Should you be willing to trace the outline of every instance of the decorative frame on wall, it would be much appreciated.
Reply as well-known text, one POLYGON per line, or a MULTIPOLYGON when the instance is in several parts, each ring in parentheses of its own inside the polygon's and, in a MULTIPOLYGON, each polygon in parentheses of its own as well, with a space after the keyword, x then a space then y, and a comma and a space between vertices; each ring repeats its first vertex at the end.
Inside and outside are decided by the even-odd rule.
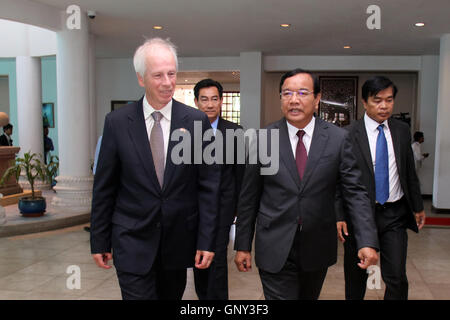
POLYGON ((341 127, 348 125, 357 119, 357 103, 358 81, 358 77, 354 76, 321 76, 319 78, 322 96, 319 105, 319 116, 326 121, 333 123, 341 127))
POLYGON ((50 128, 55 128, 54 111, 54 103, 43 103, 42 106, 43 126, 47 126, 50 128))
POLYGON ((111 103, 111 111, 113 111, 119 109, 119 108, 124 106, 128 104, 136 102, 135 100, 112 100, 111 103))

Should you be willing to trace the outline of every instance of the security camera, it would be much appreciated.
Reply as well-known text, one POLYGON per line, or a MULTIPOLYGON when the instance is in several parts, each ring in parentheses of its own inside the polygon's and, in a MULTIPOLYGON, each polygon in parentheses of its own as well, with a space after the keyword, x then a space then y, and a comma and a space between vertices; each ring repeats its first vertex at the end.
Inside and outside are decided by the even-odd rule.
POLYGON ((96 17, 96 11, 90 10, 89 11, 88 9, 87 14, 90 19, 95 19, 96 17))

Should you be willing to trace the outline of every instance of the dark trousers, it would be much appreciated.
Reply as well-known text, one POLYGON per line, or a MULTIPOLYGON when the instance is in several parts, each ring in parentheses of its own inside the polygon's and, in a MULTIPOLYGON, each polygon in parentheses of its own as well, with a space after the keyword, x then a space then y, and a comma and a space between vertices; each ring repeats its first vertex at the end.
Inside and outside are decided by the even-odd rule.
POLYGON ((163 268, 160 262, 161 260, 157 258, 150 271, 150 272, 144 275, 139 275, 123 272, 117 270, 117 274, 122 295, 122 300, 181 300, 185 290, 186 284, 186 269, 167 270, 163 268))
POLYGON ((299 244, 300 237, 299 236, 300 232, 298 230, 297 232, 287 260, 281 271, 277 273, 272 273, 259 269, 259 272, 262 283, 264 294, 266 300, 316 300, 319 298, 322 287, 328 268, 311 271, 302 270, 300 265, 299 244))
MULTIPOLYGON (((410 213, 407 205, 403 199, 385 208, 378 206, 375 213, 375 218, 378 230, 379 243, 380 247, 380 261, 381 275, 386 287, 384 298, 386 300, 407 300, 408 296, 408 283, 406 272, 407 243, 408 239, 406 228, 407 224, 407 217, 410 213)), ((366 288, 367 276, 366 271, 359 268, 356 264, 359 260, 357 257, 357 249, 353 234, 353 230, 349 231, 349 236, 344 244, 345 251, 344 258, 344 264, 346 299, 353 300, 360 300, 364 298, 366 288)))
POLYGON ((213 261, 208 269, 198 269, 194 268, 193 273, 194 273, 195 289, 199 300, 228 300, 228 277, 227 254, 229 240, 230 226, 220 227, 217 234, 215 257, 213 261))

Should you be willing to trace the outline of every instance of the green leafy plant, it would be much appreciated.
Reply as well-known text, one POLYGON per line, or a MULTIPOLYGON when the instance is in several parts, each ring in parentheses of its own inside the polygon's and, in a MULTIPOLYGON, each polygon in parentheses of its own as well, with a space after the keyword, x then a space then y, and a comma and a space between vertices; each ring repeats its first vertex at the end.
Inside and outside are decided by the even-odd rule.
POLYGON ((15 175, 16 179, 18 180, 22 171, 23 170, 28 181, 31 187, 32 196, 31 199, 36 199, 34 188, 35 180, 38 178, 45 182, 46 179, 45 164, 42 163, 39 156, 35 153, 28 152, 23 154, 23 158, 19 157, 16 158, 16 163, 12 166, 7 169, 4 174, 0 181, 0 185, 3 185, 11 176, 15 175))
POLYGON ((45 174, 45 181, 47 181, 51 186, 53 181, 57 174, 59 167, 59 158, 55 155, 54 155, 50 157, 49 162, 47 165, 43 164, 43 170, 45 174))

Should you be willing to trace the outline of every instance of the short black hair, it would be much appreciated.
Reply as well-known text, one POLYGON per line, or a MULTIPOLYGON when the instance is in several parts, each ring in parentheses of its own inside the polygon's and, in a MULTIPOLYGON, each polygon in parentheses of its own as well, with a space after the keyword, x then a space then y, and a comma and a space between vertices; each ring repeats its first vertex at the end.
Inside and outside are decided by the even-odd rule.
POLYGON ((223 94, 223 89, 222 85, 218 82, 212 79, 211 79, 207 78, 209 79, 204 79, 200 81, 195 85, 194 89, 194 93, 195 99, 199 100, 198 99, 199 97, 199 93, 200 89, 204 88, 215 87, 217 88, 219 93, 219 97, 222 98, 223 94))
POLYGON ((302 74, 302 73, 310 75, 313 81, 313 87, 314 97, 316 97, 320 92, 320 83, 318 77, 316 76, 311 72, 300 68, 296 68, 298 69, 295 69, 285 73, 281 78, 280 83, 279 90, 280 94, 282 90, 282 87, 286 79, 294 76, 298 74, 302 74))
POLYGON ((393 97, 395 98, 398 91, 397 87, 396 86, 389 78, 382 76, 375 76, 365 81, 365 82, 362 87, 362 98, 366 103, 368 100, 368 98, 376 95, 381 91, 391 87, 393 88, 393 97))
POLYGON ((14 128, 13 127, 13 125, 9 123, 7 125, 3 126, 3 130, 5 131, 6 130, 14 128))
POLYGON ((424 138, 424 136, 423 132, 419 131, 416 131, 414 134, 414 141, 418 141, 421 139, 419 138, 424 138))

